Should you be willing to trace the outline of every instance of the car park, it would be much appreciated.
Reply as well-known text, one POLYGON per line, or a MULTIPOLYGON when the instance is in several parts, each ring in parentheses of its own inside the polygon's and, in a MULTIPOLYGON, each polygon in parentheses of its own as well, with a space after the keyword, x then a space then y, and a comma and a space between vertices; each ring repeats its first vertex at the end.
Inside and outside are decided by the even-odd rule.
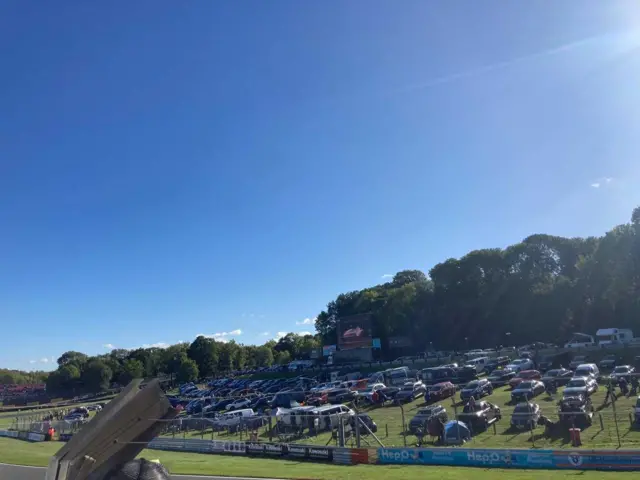
POLYGON ((618 356, 616 355, 610 354, 612 355, 607 355, 601 359, 598 363, 598 367, 605 370, 610 370, 614 368, 617 364, 618 360, 618 356))
POLYGON ((540 381, 536 380, 525 380, 518 385, 511 393, 511 399, 513 403, 516 403, 524 401, 528 401, 533 398, 545 392, 545 388, 544 384, 540 381))
POLYGON ((347 388, 335 388, 327 392, 328 398, 328 402, 332 404, 341 404, 347 402, 353 401, 356 397, 356 393, 351 390, 347 388))
POLYGON ((537 404, 528 402, 524 402, 516 405, 512 414, 511 421, 511 426, 517 429, 526 429, 531 430, 535 429, 542 414, 541 407, 537 404))
POLYGON ((572 395, 564 396, 559 403, 558 413, 560 422, 570 426, 576 426, 584 428, 586 426, 591 425, 594 412, 594 408, 589 397, 587 396, 577 394, 579 395, 572 395))
POLYGON ((540 380, 541 376, 540 372, 536 370, 522 370, 514 377, 509 381, 509 385, 511 388, 515 388, 521 383, 526 380, 540 380))
POLYGON ((450 382, 443 382, 429 387, 425 395, 428 401, 441 401, 447 398, 454 396, 456 391, 456 388, 454 384, 450 382))
POLYGON ((578 356, 574 356, 572 360, 570 361, 569 366, 570 369, 574 370, 580 365, 588 362, 589 358, 588 356, 584 355, 576 355, 578 356))
POLYGON ((588 363, 586 364, 581 364, 576 368, 574 373, 574 377, 591 377, 595 379, 599 376, 599 370, 597 366, 593 363, 588 363))
POLYGON ((516 372, 517 373, 524 370, 530 370, 534 368, 534 365, 532 360, 528 358, 520 358, 513 361, 505 366, 505 368, 516 372))
POLYGON ((386 387, 383 383, 373 383, 375 384, 368 385, 365 389, 357 391, 356 394, 358 402, 363 401, 370 403, 373 403, 373 393, 386 387))
POLYGON ((479 379, 468 383, 460 392, 460 397, 462 401, 469 400, 472 396, 476 399, 478 399, 486 395, 491 395, 493 392, 493 387, 490 382, 486 379, 479 379))
POLYGON ((586 377, 573 377, 567 384, 563 392, 563 396, 581 395, 588 396, 594 393, 598 390, 598 384, 594 378, 584 376, 586 377))
POLYGON ((556 386, 560 386, 565 385, 569 382, 573 375, 573 373, 571 370, 563 368, 548 370, 544 375, 541 380, 547 386, 554 382, 556 386))
POLYGON ((410 402, 424 395, 427 390, 425 385, 420 381, 414 382, 408 382, 404 384, 404 385, 396 395, 393 402, 399 403, 406 402, 410 402))
POLYGON ((487 378, 491 383, 494 387, 499 387, 504 386, 508 384, 510 380, 516 376, 516 372, 511 370, 494 370, 488 378, 487 378))
POLYGON ((501 413, 500 408, 495 405, 485 401, 479 401, 472 404, 468 403, 463 407, 463 411, 456 418, 470 426, 471 426, 472 430, 485 429, 493 423, 501 419, 501 413))
POLYGON ((408 428, 410 433, 415 434, 421 426, 426 432, 426 426, 430 420, 431 420, 435 417, 445 422, 448 420, 448 415, 446 410, 441 404, 438 404, 418 409, 414 417, 410 420, 408 428))
POLYGON ((614 368, 611 374, 611 377, 616 380, 622 377, 627 377, 635 374, 636 370, 633 366, 629 365, 619 365, 614 368))
POLYGON ((499 368, 503 367, 509 364, 510 358, 506 356, 503 356, 491 359, 485 366, 484 370, 487 374, 491 374, 495 370, 499 368))
POLYGON ((244 398, 238 399, 231 403, 224 408, 228 411, 236 410, 238 409, 249 408, 252 402, 252 398, 244 398))

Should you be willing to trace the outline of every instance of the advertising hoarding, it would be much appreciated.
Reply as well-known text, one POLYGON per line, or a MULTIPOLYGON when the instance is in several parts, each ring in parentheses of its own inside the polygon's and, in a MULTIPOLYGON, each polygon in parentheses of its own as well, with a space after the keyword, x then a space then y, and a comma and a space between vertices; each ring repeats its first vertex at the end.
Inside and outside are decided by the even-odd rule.
POLYGON ((340 318, 338 322, 338 347, 342 350, 356 348, 371 347, 372 343, 372 324, 371 314, 362 314, 340 318))

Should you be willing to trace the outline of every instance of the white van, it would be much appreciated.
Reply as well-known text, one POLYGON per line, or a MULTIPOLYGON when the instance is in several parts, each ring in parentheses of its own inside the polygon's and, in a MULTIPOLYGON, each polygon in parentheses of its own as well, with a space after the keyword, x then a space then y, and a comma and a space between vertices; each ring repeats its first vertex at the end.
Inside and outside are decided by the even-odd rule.
POLYGON ((584 364, 580 364, 576 369, 573 376, 576 377, 590 377, 596 379, 599 375, 599 370, 596 364, 592 363, 586 363, 584 364))
POLYGON ((484 356, 486 357, 482 357, 474 358, 470 360, 465 363, 465 366, 470 367, 474 367, 478 373, 482 372, 487 364, 489 363, 490 359, 491 358, 484 356))
POLYGON ((218 416, 214 419, 214 423, 218 426, 223 427, 230 427, 238 425, 244 417, 245 418, 252 417, 256 415, 253 409, 242 409, 231 412, 222 414, 218 416))

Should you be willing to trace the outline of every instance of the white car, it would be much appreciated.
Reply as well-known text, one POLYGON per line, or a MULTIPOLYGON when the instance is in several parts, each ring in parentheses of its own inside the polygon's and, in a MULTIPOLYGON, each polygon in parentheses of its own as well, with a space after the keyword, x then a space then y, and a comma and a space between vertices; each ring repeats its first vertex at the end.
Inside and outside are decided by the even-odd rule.
POLYGON ((252 400, 248 398, 243 398, 235 401, 229 404, 224 408, 228 411, 229 411, 248 408, 251 403, 252 400))
POLYGON ((533 360, 525 358, 520 358, 522 359, 517 359, 513 361, 504 367, 505 370, 509 370, 514 371, 518 373, 521 371, 534 369, 533 360))
POLYGON ((372 397, 374 392, 381 389, 386 388, 383 383, 375 383, 370 385, 369 385, 364 389, 356 392, 358 398, 364 399, 372 403, 372 397))

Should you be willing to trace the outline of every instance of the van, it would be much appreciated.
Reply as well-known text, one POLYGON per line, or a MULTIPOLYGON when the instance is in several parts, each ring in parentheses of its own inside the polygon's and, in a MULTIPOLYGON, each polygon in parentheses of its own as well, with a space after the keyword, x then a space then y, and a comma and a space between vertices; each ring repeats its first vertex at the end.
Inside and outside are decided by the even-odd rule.
POLYGON ((576 369, 574 373, 574 377, 588 377, 597 378, 599 375, 599 370, 596 364, 592 363, 586 363, 584 364, 580 364, 576 369))
POLYGON ((242 409, 222 414, 218 416, 214 419, 214 424, 219 427, 226 428, 235 426, 240 424, 242 420, 256 415, 253 409, 242 409))
POLYGON ((486 365, 490 362, 490 358, 485 356, 486 357, 482 357, 474 358, 470 360, 465 363, 465 366, 474 367, 477 373, 479 373, 483 371, 486 365))

